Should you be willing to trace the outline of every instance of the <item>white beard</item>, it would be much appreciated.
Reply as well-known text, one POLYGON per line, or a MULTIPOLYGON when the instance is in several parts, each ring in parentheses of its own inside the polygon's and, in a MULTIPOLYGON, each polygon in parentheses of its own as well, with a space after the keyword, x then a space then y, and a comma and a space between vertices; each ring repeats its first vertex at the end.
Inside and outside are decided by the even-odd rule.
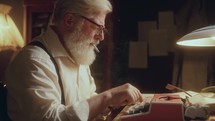
POLYGON ((70 53, 74 58, 77 63, 83 65, 91 65, 94 61, 96 57, 95 50, 94 52, 94 48, 91 43, 94 40, 90 40, 89 37, 83 34, 78 27, 75 28, 78 28, 74 31, 75 32, 71 34, 64 38, 65 39, 65 43, 70 52, 70 53))

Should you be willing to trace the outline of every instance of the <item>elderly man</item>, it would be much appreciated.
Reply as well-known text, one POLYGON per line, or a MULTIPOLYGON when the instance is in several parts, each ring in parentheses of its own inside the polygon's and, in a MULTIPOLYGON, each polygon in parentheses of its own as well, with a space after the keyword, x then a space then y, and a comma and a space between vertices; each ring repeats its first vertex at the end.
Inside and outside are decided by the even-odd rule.
POLYGON ((9 117, 14 121, 71 121, 80 120, 84 121, 91 120, 95 120, 107 115, 109 107, 117 107, 129 104, 144 100, 139 90, 130 84, 126 84, 110 89, 99 94, 95 93, 96 87, 93 78, 90 73, 89 65, 92 64, 96 56, 95 51, 97 50, 96 45, 100 43, 104 38, 105 24, 106 15, 112 11, 112 6, 108 0, 57 0, 53 15, 52 24, 48 27, 46 31, 39 36, 33 39, 32 43, 23 48, 16 56, 7 71, 6 78, 6 82, 8 89, 8 109, 9 117))

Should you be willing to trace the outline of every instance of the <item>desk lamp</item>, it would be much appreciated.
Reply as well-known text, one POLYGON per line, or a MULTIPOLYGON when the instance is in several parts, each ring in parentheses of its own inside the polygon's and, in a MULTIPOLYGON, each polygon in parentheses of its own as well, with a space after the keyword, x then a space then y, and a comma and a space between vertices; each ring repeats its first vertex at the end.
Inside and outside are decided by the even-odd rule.
POLYGON ((178 40, 177 44, 180 45, 184 46, 201 47, 215 47, 215 25, 211 26, 204 27, 196 30, 195 30, 190 33, 189 33, 178 40))
POLYGON ((18 47, 23 47, 24 45, 24 41, 14 22, 10 16, 7 14, 10 12, 11 8, 12 7, 4 4, 0 4, 0 51, 7 49, 16 49, 18 47))
MULTIPOLYGON (((181 38, 175 43, 182 46, 193 47, 205 47, 203 48, 215 47, 215 25, 210 25, 212 26, 208 26, 198 29, 195 30, 190 33, 187 34, 181 38)), ((206 67, 208 68, 212 68, 210 67, 214 68, 211 65, 209 66, 206 67)), ((211 63, 208 63, 208 65, 211 64, 212 63, 213 65, 213 61, 212 59, 211 63)), ((178 81, 180 80, 177 80, 177 83, 179 83, 178 81)), ((207 82, 208 84, 211 82, 207 82)), ((178 65, 181 66, 183 65, 178 65)), ((184 60, 180 60, 182 61, 184 60)), ((181 63, 183 62, 179 62, 181 63)), ((213 74, 212 72, 211 74, 213 74)))
POLYGON ((24 46, 24 41, 14 22, 10 16, 7 14, 10 12, 11 8, 12 7, 4 4, 0 4, 0 83, 3 79, 5 70, 11 59, 15 51, 16 51, 24 46))

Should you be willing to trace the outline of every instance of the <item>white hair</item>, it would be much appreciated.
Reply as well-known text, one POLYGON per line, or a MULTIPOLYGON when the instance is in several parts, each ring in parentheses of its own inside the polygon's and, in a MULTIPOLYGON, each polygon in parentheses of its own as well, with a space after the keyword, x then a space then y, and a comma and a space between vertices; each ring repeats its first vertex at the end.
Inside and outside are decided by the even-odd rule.
POLYGON ((101 11, 106 13, 107 14, 111 12, 112 12, 112 6, 109 0, 57 0, 55 6, 55 10, 54 8, 52 22, 55 22, 53 23, 60 21, 60 20, 64 15, 68 11, 73 13, 78 14, 85 16, 93 15, 101 11))

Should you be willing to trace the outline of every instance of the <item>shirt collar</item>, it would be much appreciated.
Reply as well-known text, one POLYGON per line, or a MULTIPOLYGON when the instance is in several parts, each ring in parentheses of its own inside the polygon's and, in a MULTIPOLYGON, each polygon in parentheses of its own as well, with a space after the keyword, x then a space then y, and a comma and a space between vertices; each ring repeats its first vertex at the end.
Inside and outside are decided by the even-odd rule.
POLYGON ((39 40, 41 40, 48 50, 52 55, 54 57, 67 57, 69 58, 75 63, 74 59, 71 58, 68 53, 63 46, 60 40, 59 39, 58 35, 56 33, 51 27, 47 27, 46 31, 38 37, 35 39, 37 40, 37 38, 39 38, 39 40))

